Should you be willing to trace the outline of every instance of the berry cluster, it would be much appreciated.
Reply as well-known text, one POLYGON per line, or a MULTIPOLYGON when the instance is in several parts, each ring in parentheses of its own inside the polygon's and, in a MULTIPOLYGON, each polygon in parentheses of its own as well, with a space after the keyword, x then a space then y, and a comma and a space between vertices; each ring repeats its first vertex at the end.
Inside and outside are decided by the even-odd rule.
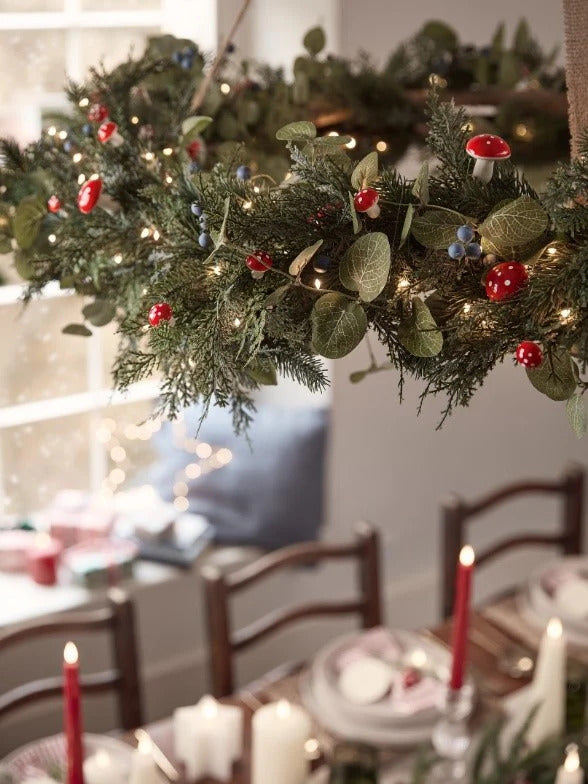
POLYGON ((462 225, 456 230, 457 241, 451 243, 447 250, 449 257, 455 260, 460 260, 464 258, 469 259, 476 259, 480 258, 482 252, 480 244, 475 241, 475 231, 470 225, 462 225))
POLYGON ((198 240, 200 247, 205 249, 211 244, 211 238, 207 231, 208 227, 208 216, 203 211, 201 206, 196 202, 191 203, 191 213, 199 219, 200 233, 198 240))
POLYGON ((194 57, 197 51, 192 47, 187 46, 181 50, 177 50, 172 54, 171 58, 174 63, 185 70, 191 70, 194 63, 194 57))

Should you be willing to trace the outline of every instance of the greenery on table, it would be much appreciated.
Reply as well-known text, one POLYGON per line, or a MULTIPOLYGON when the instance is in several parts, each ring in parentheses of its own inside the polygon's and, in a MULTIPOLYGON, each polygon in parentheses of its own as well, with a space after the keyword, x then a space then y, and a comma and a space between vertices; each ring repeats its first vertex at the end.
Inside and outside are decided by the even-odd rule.
MULTIPOLYGON (((75 115, 66 134, 51 129, 26 149, 4 140, 0 242, 17 245, 15 266, 30 282, 29 297, 53 280, 91 298, 83 309, 84 322, 64 327, 69 334, 85 335, 114 319, 120 331, 120 346, 113 377, 121 390, 157 372, 163 377, 161 409, 170 416, 197 400, 231 407, 236 429, 246 428, 253 409, 251 391, 282 373, 317 391, 328 383, 321 357, 338 358, 350 352, 372 329, 388 353, 388 362, 354 372, 353 382, 392 366, 399 372, 400 394, 407 375, 423 380, 423 396, 444 395, 442 420, 457 406, 466 405, 494 366, 510 357, 521 340, 541 342, 545 358, 540 368, 526 371, 533 386, 554 400, 565 401, 578 434, 584 430, 583 379, 588 352, 587 297, 588 203, 585 198, 588 164, 584 157, 559 168, 540 197, 509 162, 499 163, 488 185, 472 177, 472 163, 464 148, 471 131, 465 113, 432 97, 429 146, 441 165, 430 173, 426 164, 416 180, 405 179, 391 168, 380 169, 375 151, 356 163, 348 152, 349 137, 320 135, 311 121, 291 122, 276 133, 292 157, 288 176, 279 182, 259 171, 249 179, 236 177, 239 167, 250 162, 250 137, 244 145, 217 145, 212 169, 198 171, 189 149, 226 136, 228 105, 212 89, 203 108, 215 117, 190 115, 194 91, 202 75, 203 58, 190 43, 167 37, 154 40, 144 57, 124 63, 111 72, 96 69, 84 85, 69 84, 68 93, 75 115), (489 301, 482 284, 490 268, 500 259, 526 263, 530 282, 517 296, 500 303, 489 301), (123 140, 120 146, 100 143, 86 113, 96 103, 105 105, 123 140), (466 225, 476 232, 484 254, 456 262, 446 254, 458 227, 466 225), (75 203, 81 178, 101 177, 108 203, 82 215, 75 203), (374 220, 355 211, 352 194, 366 186, 376 188, 382 215, 374 220), (245 261, 259 249, 270 255, 274 266, 253 277, 245 261), (175 318, 150 327, 146 317, 153 303, 166 303, 175 318), (47 198, 57 194, 62 208, 47 213, 47 198), (177 64, 177 54, 190 51, 189 69, 177 64)), ((266 87, 269 110, 279 113, 280 76, 268 70, 266 87)), ((307 35, 308 63, 314 63, 323 40, 316 29, 307 35)))

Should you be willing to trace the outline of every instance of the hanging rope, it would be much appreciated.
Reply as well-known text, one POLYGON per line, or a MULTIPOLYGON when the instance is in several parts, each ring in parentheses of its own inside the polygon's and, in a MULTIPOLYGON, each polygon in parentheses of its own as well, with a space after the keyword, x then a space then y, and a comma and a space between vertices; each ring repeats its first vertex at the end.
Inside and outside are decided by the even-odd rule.
POLYGON ((588 128, 588 0, 563 0, 565 35, 566 65, 566 76, 569 111, 569 120, 571 136, 571 146, 572 156, 577 156, 580 135, 583 130, 588 128))

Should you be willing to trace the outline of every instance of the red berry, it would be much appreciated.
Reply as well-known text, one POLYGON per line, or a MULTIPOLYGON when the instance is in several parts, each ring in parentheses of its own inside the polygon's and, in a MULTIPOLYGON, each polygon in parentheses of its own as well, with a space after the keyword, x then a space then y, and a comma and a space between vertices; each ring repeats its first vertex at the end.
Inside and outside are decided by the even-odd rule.
POLYGON ((150 309, 148 319, 151 326, 158 326, 161 321, 170 321, 173 316, 173 311, 170 305, 165 302, 154 304, 150 309))
POLYGON ((514 261, 500 263, 491 268, 486 278, 485 287, 486 293, 489 299, 494 302, 500 302, 508 299, 516 295, 525 285, 528 279, 528 274, 525 266, 521 263, 514 261))
POLYGON ((374 188, 364 188, 356 193, 354 197, 354 205, 357 212, 366 212, 376 205, 379 199, 379 194, 374 188))
POLYGON ((408 689, 413 687, 419 683, 422 678, 420 671, 414 668, 408 668, 403 674, 403 678, 402 680, 404 688, 408 689))
POLYGON ((518 363, 530 368, 535 368, 541 366, 543 359, 543 355, 541 347, 533 341, 523 341, 517 346, 516 353, 516 359, 518 363))
POLYGON ((266 252, 256 249, 252 255, 247 256, 246 263, 247 267, 252 271, 261 272, 265 271, 273 266, 273 260, 266 252))
POLYGON ((191 160, 197 160, 200 156, 201 148, 201 144, 199 141, 195 140, 186 147, 186 151, 191 160))
POLYGON ((94 103, 90 108, 88 112, 88 120, 92 122, 97 122, 102 123, 108 116, 108 109, 105 105, 98 103, 94 103))
POLYGON ((112 121, 108 121, 102 123, 98 129, 97 136, 98 140, 102 143, 108 142, 116 133, 118 128, 117 124, 112 121))
POLYGON ((52 195, 47 202, 47 206, 48 210, 52 213, 57 213, 61 207, 61 202, 57 195, 52 195))

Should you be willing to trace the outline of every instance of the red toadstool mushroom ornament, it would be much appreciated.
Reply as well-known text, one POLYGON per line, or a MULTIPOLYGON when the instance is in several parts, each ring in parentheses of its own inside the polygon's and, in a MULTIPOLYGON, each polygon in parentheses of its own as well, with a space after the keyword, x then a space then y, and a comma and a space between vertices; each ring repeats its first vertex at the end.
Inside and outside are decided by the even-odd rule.
POLYGON ((355 210, 359 213, 365 213, 371 218, 376 218, 380 215, 379 196, 378 192, 373 188, 368 187, 360 190, 354 195, 354 202, 355 210))
POLYGON ((537 368, 542 364, 543 358, 542 348, 536 343, 532 341, 523 341, 517 346, 516 353, 516 359, 518 363, 528 368, 537 368))
POLYGON ((61 202, 58 196, 54 194, 48 199, 47 206, 48 210, 52 213, 57 213, 61 208, 61 202))
POLYGON ((102 190, 102 181, 98 178, 88 180, 82 185, 78 193, 77 204, 79 211, 84 214, 90 213, 97 205, 100 199, 102 190))
POLYGON ((124 141, 122 137, 118 132, 118 127, 116 123, 112 121, 103 122, 98 129, 97 138, 102 144, 109 143, 116 147, 121 145, 124 141))
POLYGON ((273 266, 273 260, 266 251, 256 250, 246 258, 246 265, 251 270, 254 277, 259 278, 270 268, 273 266))
POLYGON ((486 277, 485 286, 486 293, 489 299, 494 302, 500 302, 508 299, 516 295, 525 285, 528 279, 528 274, 526 268, 522 263, 513 261, 499 263, 491 268, 486 277))
POLYGON ((105 105, 98 103, 94 103, 89 108, 87 117, 90 122, 97 122, 101 123, 108 118, 108 109, 105 105))
POLYGON ((148 319, 151 326, 156 327, 163 321, 168 322, 172 319, 173 315, 172 307, 167 302, 161 302, 153 305, 149 310, 148 319))
POLYGON ((468 155, 475 159, 475 163, 472 176, 487 184, 491 180, 495 161, 505 160, 511 157, 511 150, 508 144, 501 137, 491 134, 481 134, 473 137, 468 141, 465 148, 468 155))

